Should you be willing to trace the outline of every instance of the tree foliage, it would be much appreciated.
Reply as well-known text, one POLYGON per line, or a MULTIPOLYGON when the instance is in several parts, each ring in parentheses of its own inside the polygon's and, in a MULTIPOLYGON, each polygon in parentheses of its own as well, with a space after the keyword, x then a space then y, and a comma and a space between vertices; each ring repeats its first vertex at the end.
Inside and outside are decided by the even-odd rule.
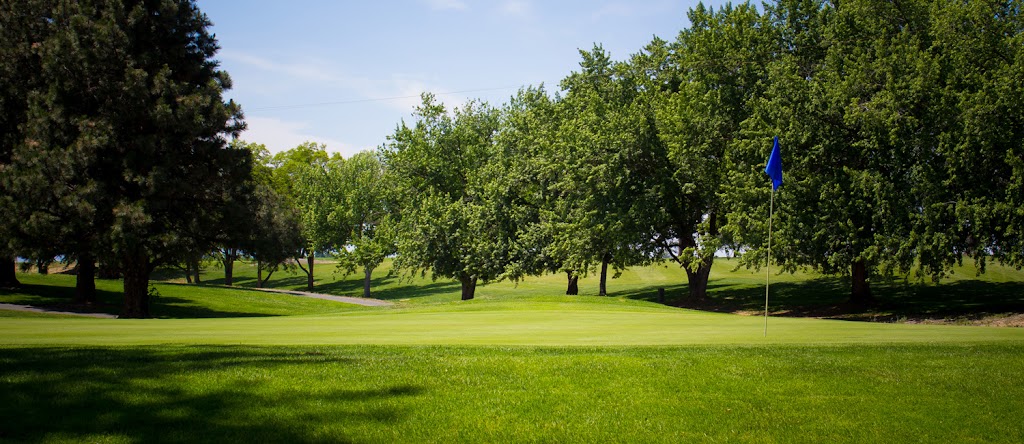
POLYGON ((401 221, 396 231, 397 267, 431 273, 433 278, 452 278, 461 281, 463 299, 473 299, 478 281, 488 282, 501 276, 508 262, 512 235, 505 223, 505 213, 498 203, 487 198, 486 166, 494 151, 494 140, 499 120, 497 110, 481 102, 470 102, 450 113, 432 95, 424 94, 422 104, 415 112, 416 123, 411 127, 402 122, 381 151, 385 162, 393 175, 398 194, 403 196, 401 221))
POLYGON ((24 122, 12 150, 8 179, 14 192, 43 205, 35 208, 22 204, 18 215, 29 222, 26 238, 33 248, 49 248, 33 240, 48 232, 61 244, 62 254, 95 251, 119 264, 125 275, 125 304, 122 317, 148 317, 148 275, 154 266, 174 260, 186 252, 212 243, 227 206, 248 178, 250 162, 247 152, 226 148, 226 138, 243 128, 239 106, 222 100, 221 93, 231 85, 228 77, 212 58, 219 48, 208 30, 210 23, 192 1, 151 1, 47 3, 34 19, 46 23, 39 40, 24 43, 36 54, 38 63, 20 74, 33 73, 40 85, 29 92, 24 122))

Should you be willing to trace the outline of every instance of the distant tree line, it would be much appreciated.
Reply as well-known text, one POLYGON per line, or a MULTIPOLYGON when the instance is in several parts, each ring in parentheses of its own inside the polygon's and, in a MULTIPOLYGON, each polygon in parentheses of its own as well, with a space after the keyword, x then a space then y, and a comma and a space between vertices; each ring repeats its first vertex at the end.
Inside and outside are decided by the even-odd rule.
POLYGON ((624 61, 615 61, 598 45, 581 53, 580 68, 562 80, 553 94, 543 86, 523 88, 500 108, 474 100, 451 110, 427 93, 409 122, 400 122, 381 148, 344 159, 311 142, 272 156, 262 145, 232 140, 244 127, 240 107, 221 98, 231 81, 213 59, 217 46, 207 20, 191 0, 58 2, 39 0, 5 0, 0 7, 0 188, 0 285, 15 285, 14 258, 71 258, 77 263, 79 300, 95 299, 95 267, 116 269, 125 279, 125 317, 148 317, 148 275, 158 265, 176 265, 198 283, 202 259, 216 257, 231 286, 234 261, 244 257, 256 261, 260 287, 282 266, 303 271, 312 290, 316 256, 332 255, 346 273, 364 273, 364 296, 370 296, 371 272, 391 255, 396 269, 460 281, 463 299, 473 299, 477 284, 549 273, 566 275, 566 294, 577 294, 579 277, 599 273, 600 294, 606 294, 608 276, 629 267, 669 260, 686 270, 690 298, 705 298, 715 254, 727 250, 749 268, 765 265, 770 185, 762 170, 774 135, 782 141, 785 182, 776 195, 772 258, 789 271, 802 267, 851 278, 851 302, 872 303, 871 279, 901 274, 939 280, 966 257, 983 268, 989 260, 1024 267, 1024 27, 1019 0, 958 2, 911 0, 898 2, 797 0, 692 8, 688 26, 672 42, 656 38, 624 61))

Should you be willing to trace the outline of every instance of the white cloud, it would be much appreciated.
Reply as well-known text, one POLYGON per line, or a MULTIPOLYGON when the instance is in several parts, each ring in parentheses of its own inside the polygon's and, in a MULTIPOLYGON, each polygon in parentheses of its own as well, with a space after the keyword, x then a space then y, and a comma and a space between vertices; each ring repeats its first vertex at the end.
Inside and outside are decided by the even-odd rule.
POLYGON ((636 6, 628 3, 609 3, 611 4, 606 4, 591 13, 591 21, 600 21, 606 18, 617 18, 631 16, 635 15, 638 11, 636 6))
POLYGON ((247 142, 264 144, 271 153, 281 152, 295 147, 304 142, 310 141, 325 144, 328 152, 339 152, 346 158, 364 149, 356 146, 325 137, 314 135, 309 132, 309 125, 301 122, 287 121, 274 118, 260 117, 250 117, 245 120, 249 128, 239 137, 247 142))
POLYGON ((526 17, 532 12, 532 5, 529 1, 521 0, 508 0, 502 3, 500 10, 504 14, 510 16, 526 17))
MULTIPOLYGON (((274 108, 299 108, 309 105, 332 104, 342 104, 348 102, 375 101, 398 111, 409 112, 420 103, 419 95, 424 92, 447 93, 444 88, 429 85, 426 80, 413 75, 398 74, 376 77, 349 76, 341 73, 339 69, 324 61, 308 60, 301 62, 283 62, 249 54, 225 51, 220 55, 223 59, 247 65, 268 72, 285 76, 308 87, 311 83, 318 85, 317 89, 324 92, 323 99, 315 102, 270 103, 257 105, 252 110, 268 110, 274 108)), ((274 83, 285 84, 290 82, 278 79, 274 83)), ((272 85, 265 88, 256 88, 264 90, 271 89, 272 85)))
POLYGON ((424 0, 428 7, 435 10, 465 10, 467 7, 466 3, 460 0, 424 0))

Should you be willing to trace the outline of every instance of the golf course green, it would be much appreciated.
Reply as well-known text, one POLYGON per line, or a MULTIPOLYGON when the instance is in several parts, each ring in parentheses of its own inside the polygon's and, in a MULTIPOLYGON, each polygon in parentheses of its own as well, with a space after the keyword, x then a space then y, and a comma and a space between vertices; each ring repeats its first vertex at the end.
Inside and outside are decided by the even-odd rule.
MULTIPOLYGON (((102 319, 0 310, 0 442, 586 442, 1019 442, 1024 439, 1024 386, 1024 328, 896 322, 864 322, 780 316, 765 317, 679 308, 654 302, 657 286, 677 290, 678 269, 654 266, 630 270, 614 281, 612 296, 560 296, 558 276, 484 286, 477 301, 457 301, 458 287, 442 281, 378 276, 379 292, 392 305, 371 307, 216 285, 216 269, 209 273, 213 285, 180 285, 171 278, 155 285, 155 320, 102 319)), ((60 308, 69 298, 75 281, 71 276, 23 274, 21 290, 3 290, 0 302, 60 308)), ((942 285, 882 287, 896 295, 965 290, 957 285, 1004 291, 998 301, 1013 300, 1019 274, 998 267, 993 274, 972 278, 969 271, 942 285)), ((821 293, 828 283, 815 276, 783 275, 773 313, 784 312, 787 304, 811 304, 843 295, 821 293)), ((721 266, 712 298, 735 298, 741 312, 758 290, 758 274, 721 266)), ((358 291, 358 284, 326 271, 318 283, 340 295, 358 291)), ((101 311, 116 313, 118 281, 100 281, 101 311)), ((590 277, 580 286, 589 291, 590 277)))

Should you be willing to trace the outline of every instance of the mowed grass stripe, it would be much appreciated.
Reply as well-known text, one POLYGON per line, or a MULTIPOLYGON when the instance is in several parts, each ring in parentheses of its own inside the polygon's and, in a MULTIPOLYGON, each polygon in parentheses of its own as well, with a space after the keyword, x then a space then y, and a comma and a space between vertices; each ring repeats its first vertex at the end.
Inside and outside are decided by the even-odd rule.
POLYGON ((737 344, 843 344, 882 343, 951 343, 1001 341, 1024 342, 1024 329, 956 326, 891 324, 787 318, 769 318, 768 337, 763 336, 764 322, 762 317, 707 313, 688 310, 627 305, 616 308, 606 303, 577 302, 569 309, 563 303, 523 302, 515 309, 510 304, 481 301, 442 309, 436 307, 369 311, 320 316, 297 316, 258 318, 125 320, 10 318, 0 323, 0 345, 147 345, 158 344, 345 345, 502 345, 575 346, 737 344))

